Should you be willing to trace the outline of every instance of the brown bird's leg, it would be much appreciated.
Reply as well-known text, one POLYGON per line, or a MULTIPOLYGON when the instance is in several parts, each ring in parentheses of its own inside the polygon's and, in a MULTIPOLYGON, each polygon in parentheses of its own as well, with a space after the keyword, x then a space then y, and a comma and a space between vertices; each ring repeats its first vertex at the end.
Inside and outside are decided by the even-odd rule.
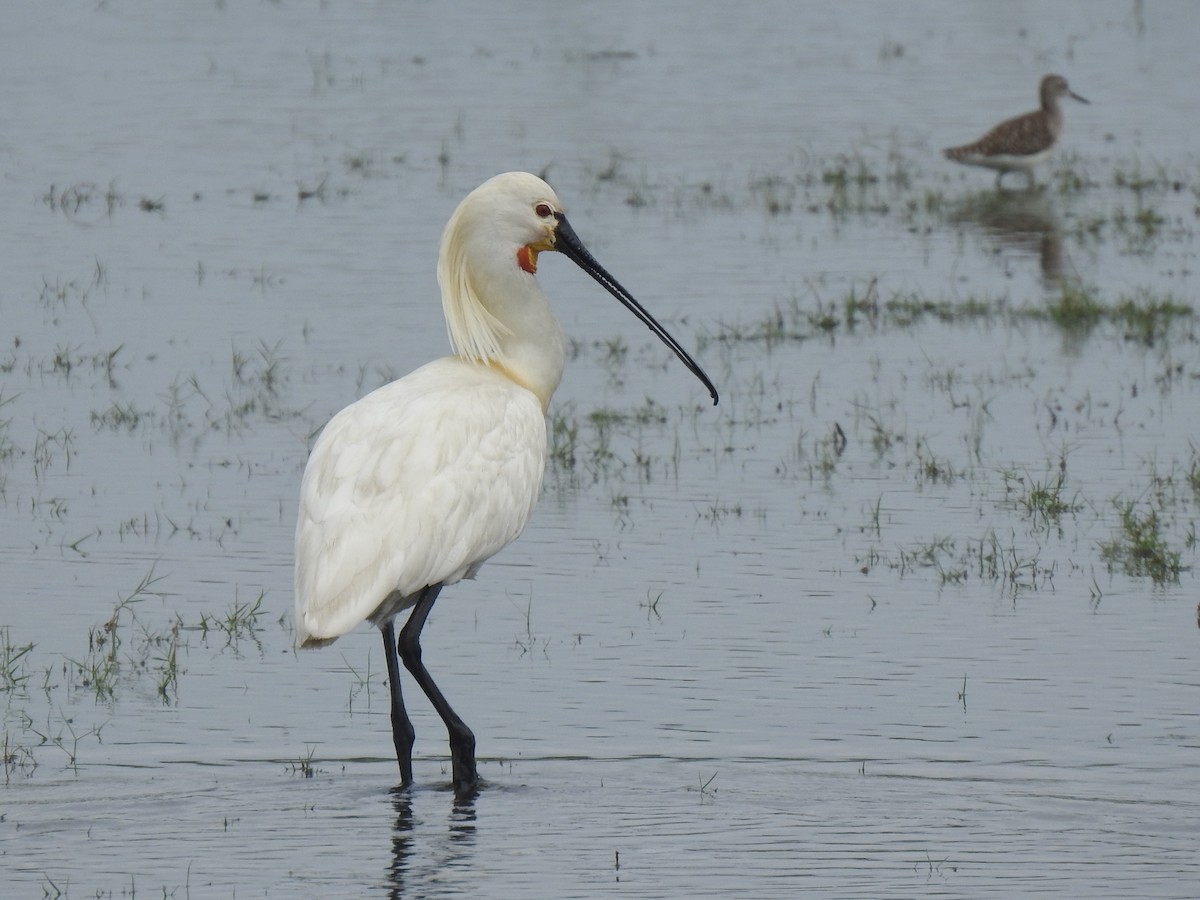
POLYGON ((471 792, 476 786, 477 778, 475 755, 475 739, 473 733, 451 707, 423 664, 420 643, 420 634, 442 586, 438 584, 427 587, 422 591, 408 620, 401 630, 398 645, 400 659, 429 699, 447 727, 452 760, 452 775, 455 793, 471 792))
POLYGON ((413 784, 412 761, 412 752, 415 739, 415 731, 407 714, 402 695, 399 677, 399 662, 397 656, 397 643, 393 620, 389 618, 381 628, 385 645, 385 657, 387 664, 391 698, 391 718, 394 743, 402 778, 401 786, 407 786, 413 784))

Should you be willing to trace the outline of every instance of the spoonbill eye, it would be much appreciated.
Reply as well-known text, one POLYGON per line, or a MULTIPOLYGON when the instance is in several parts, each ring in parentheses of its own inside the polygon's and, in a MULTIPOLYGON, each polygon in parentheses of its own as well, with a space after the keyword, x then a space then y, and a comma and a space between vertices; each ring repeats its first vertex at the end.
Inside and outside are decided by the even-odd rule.
POLYGON ((539 203, 535 208, 535 213, 542 218, 548 218, 554 213, 550 205, 546 203, 539 203))

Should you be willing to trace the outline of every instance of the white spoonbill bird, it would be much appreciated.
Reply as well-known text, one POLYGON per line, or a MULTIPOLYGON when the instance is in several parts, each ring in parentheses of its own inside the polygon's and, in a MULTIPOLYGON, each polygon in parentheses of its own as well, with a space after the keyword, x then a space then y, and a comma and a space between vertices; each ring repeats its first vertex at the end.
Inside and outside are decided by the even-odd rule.
POLYGON ((516 172, 495 176, 471 192, 453 212, 441 238, 438 277, 453 355, 435 360, 349 405, 331 419, 314 445, 303 476, 295 541, 295 627, 299 647, 321 647, 368 620, 382 630, 390 684, 393 737, 403 785, 411 784, 414 732, 402 698, 398 665, 401 660, 448 727, 454 790, 467 793, 476 785, 475 737, 444 697, 421 660, 420 633, 442 587, 474 576, 483 563, 520 535, 538 499, 547 453, 546 410, 564 372, 565 338, 535 277, 538 253, 555 249, 574 261, 650 328, 708 389, 715 405, 719 396, 710 379, 684 349, 586 250, 568 221, 552 188, 535 175, 516 172), (396 639, 394 618, 409 607, 412 611, 396 639))

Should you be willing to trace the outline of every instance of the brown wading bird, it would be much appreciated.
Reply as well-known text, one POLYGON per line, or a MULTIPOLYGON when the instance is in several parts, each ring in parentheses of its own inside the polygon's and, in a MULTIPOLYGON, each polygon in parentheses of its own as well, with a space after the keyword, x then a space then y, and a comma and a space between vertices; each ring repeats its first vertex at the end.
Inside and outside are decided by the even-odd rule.
POLYGON ((590 255, 572 229, 553 190, 541 179, 528 173, 507 173, 490 179, 462 200, 443 231, 437 275, 453 354, 427 364, 347 406, 328 423, 313 448, 303 476, 295 545, 295 625, 298 646, 320 648, 367 620, 382 629, 390 684, 393 740, 404 786, 412 783, 414 732, 401 695, 398 664, 401 660, 444 721, 449 734, 453 784, 457 793, 470 792, 477 784, 474 735, 449 704, 421 661, 420 633, 442 587, 474 576, 484 562, 520 535, 538 499, 547 455, 546 409, 564 371, 566 340, 535 275, 539 252, 555 250, 573 260, 654 332, 705 386, 716 404, 718 393, 706 374, 671 335, 590 255), (412 608, 397 640, 393 619, 412 608))
POLYGON ((978 140, 970 144, 945 149, 943 153, 949 160, 998 170, 996 185, 1000 187, 1004 175, 1011 171, 1023 171, 1031 188, 1034 184, 1033 168, 1050 154, 1062 132, 1063 116, 1059 101, 1061 97, 1068 96, 1085 104, 1090 102, 1071 91, 1065 78, 1051 73, 1042 79, 1039 90, 1041 109, 999 123, 978 140))

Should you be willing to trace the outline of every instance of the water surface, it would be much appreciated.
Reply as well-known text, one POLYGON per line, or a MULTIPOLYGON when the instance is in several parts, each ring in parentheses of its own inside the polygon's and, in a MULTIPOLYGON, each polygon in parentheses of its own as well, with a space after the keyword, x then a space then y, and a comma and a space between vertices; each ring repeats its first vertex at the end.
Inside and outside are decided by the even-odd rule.
POLYGON ((956 896, 1191 896, 1200 808, 1195 550, 1199 360, 1192 318, 1055 320, 1067 291, 1082 290, 1107 309, 1169 300, 1194 311, 1197 208, 1195 10, 1191 4, 911 5, 893 19, 871 4, 758 4, 733 17, 717 5, 607 4, 603 10, 480 4, 449 18, 439 4, 62 4, 17 3, 0 32, 0 186, 6 227, 0 247, 0 550, 6 776, 0 799, 0 863, 13 896, 429 896, 956 896), (515 168, 546 171, 591 250, 700 358, 723 392, 717 409, 667 351, 571 265, 547 257, 539 273, 576 347, 552 414, 577 437, 548 474, 545 496, 524 537, 440 601, 426 630, 425 659, 478 738, 485 789, 469 804, 449 793, 443 727, 415 698, 417 788, 396 794, 379 635, 365 628, 317 654, 291 650, 291 539, 298 482, 312 437, 334 411, 446 345, 433 274, 440 230, 461 196, 492 173, 515 168), (1092 105, 1069 105, 1063 146, 1037 193, 995 196, 990 173, 953 167, 936 153, 1032 106, 1039 76, 1059 70, 1092 105), (1103 553, 1123 537, 1122 510, 1154 522, 1181 570, 1159 579, 1103 553), (1056 484, 1066 509, 1047 517, 1029 499, 1056 484))

